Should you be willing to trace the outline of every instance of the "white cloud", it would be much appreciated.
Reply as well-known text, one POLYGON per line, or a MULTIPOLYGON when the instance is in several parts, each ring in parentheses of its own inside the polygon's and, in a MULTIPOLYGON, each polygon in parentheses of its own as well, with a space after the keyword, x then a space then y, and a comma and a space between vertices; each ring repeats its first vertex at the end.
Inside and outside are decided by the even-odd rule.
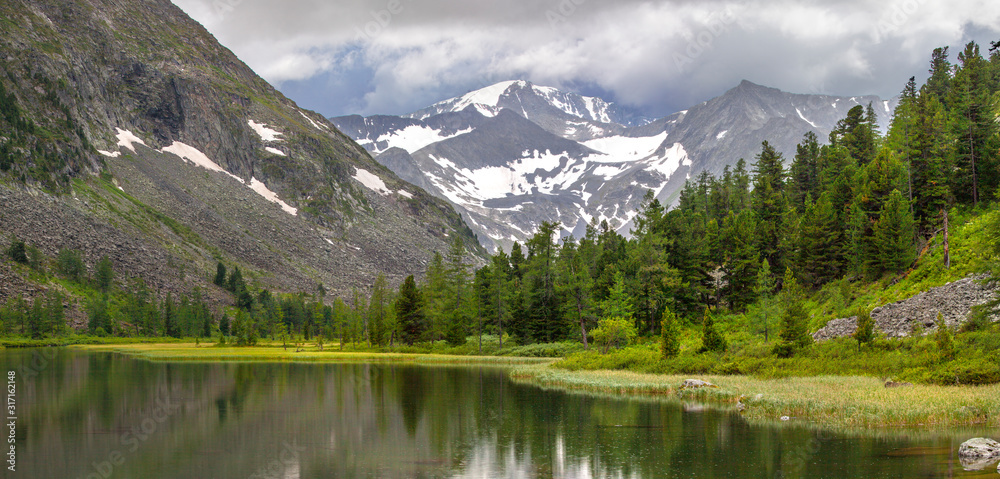
POLYGON ((1000 6, 997 2, 912 0, 831 2, 803 0, 781 0, 777 2, 590 0, 584 2, 521 0, 506 2, 468 2, 456 0, 389 0, 329 2, 318 0, 287 1, 280 4, 244 1, 223 15, 212 10, 213 0, 174 0, 266 79, 275 83, 306 79, 325 72, 362 68, 371 76, 360 112, 400 113, 501 80, 522 78, 553 86, 590 84, 612 93, 618 101, 639 105, 675 102, 682 107, 721 92, 744 78, 792 91, 893 95, 910 75, 922 76, 933 47, 962 43, 970 26, 1000 33, 1000 6))

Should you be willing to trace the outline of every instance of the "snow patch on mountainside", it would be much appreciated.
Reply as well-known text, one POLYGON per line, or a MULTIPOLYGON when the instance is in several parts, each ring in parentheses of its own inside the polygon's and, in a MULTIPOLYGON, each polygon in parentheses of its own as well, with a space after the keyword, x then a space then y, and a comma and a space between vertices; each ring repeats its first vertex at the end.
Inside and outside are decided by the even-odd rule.
POLYGON ((361 183, 366 187, 384 196, 392 193, 382 179, 367 170, 360 168, 356 168, 356 172, 353 178, 361 183))
POLYGON ((171 145, 159 150, 164 153, 171 153, 195 165, 208 170, 213 171, 221 172, 243 183, 242 179, 230 173, 213 161, 206 155, 199 150, 191 146, 175 140, 171 145))
POLYGON ((417 151, 431 144, 459 136, 463 134, 471 132, 472 128, 458 131, 451 135, 444 135, 441 130, 437 130, 421 125, 411 125, 401 130, 391 132, 383 135, 374 140, 376 146, 374 153, 379 153, 393 147, 398 147, 412 154, 417 151), (387 142, 386 148, 378 148, 378 143, 387 142))
POLYGON ((146 146, 144 142, 130 131, 116 128, 117 134, 116 136, 118 140, 117 145, 120 147, 128 149, 135 153, 135 148, 133 144, 136 143, 146 146))
POLYGON ((818 128, 818 125, 817 125, 813 122, 807 119, 800 110, 799 108, 796 108, 796 112, 800 118, 808 123, 815 128, 818 128))
POLYGON ((265 147, 265 150, 272 154, 285 157, 287 155, 279 149, 271 147, 265 147))
POLYGON ((264 142, 270 142, 283 141, 283 139, 277 138, 283 134, 276 130, 269 128, 266 124, 254 122, 253 120, 248 120, 248 124, 264 142))
POLYGON ((276 193, 267 188, 265 184, 254 177, 252 177, 248 186, 254 191, 267 200, 277 204, 287 213, 294 216, 297 216, 297 209, 289 205, 280 199, 276 193))
MULTIPOLYGON (((647 170, 659 172, 667 179, 682 166, 689 166, 692 164, 690 159, 682 144, 678 142, 673 144, 670 148, 667 148, 661 156, 647 160, 647 170)), ((655 193, 659 194, 666 182, 664 182, 655 193)))
POLYGON ((582 144, 594 150, 604 153, 604 157, 592 155, 589 160, 599 162, 612 162, 616 163, 636 161, 651 156, 667 137, 668 133, 664 132, 658 135, 646 137, 633 137, 615 136, 600 138, 582 142, 582 144))
POLYGON ((160 150, 163 153, 169 153, 179 157, 186 162, 189 162, 196 166, 212 171, 221 172, 228 176, 245 185, 268 201, 278 204, 287 213, 296 217, 297 209, 289 205, 280 199, 276 193, 267 188, 265 184, 253 177, 248 184, 241 178, 230 173, 212 160, 206 155, 196 148, 178 141, 174 141, 171 145, 160 150))

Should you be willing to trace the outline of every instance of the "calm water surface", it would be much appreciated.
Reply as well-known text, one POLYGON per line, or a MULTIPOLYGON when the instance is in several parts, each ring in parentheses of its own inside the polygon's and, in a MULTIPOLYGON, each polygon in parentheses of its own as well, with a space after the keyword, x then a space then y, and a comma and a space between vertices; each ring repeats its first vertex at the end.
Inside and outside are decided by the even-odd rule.
POLYGON ((455 367, 371 364, 156 363, 113 354, 50 350, 0 351, 4 373, 15 370, 18 417, 16 424, 17 471, 4 477, 57 478, 507 478, 805 477, 999 477, 995 465, 981 472, 964 471, 954 456, 961 441, 984 431, 957 431, 934 434, 918 431, 886 438, 820 433, 798 426, 771 427, 751 426, 735 413, 703 411, 666 401, 609 398, 544 390, 510 382, 502 370, 488 367, 455 367))

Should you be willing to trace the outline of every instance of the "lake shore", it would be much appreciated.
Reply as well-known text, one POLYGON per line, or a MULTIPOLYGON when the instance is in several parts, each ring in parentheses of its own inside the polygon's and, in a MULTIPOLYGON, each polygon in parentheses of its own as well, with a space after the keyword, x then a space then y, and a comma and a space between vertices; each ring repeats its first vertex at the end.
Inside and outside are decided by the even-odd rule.
POLYGON ((764 379, 741 375, 672 375, 640 373, 624 370, 585 370, 571 371, 552 366, 555 359, 493 356, 466 356, 434 354, 362 352, 340 352, 333 347, 320 352, 313 347, 296 352, 294 347, 284 348, 279 345, 251 347, 222 347, 189 343, 138 343, 105 345, 73 345, 72 349, 97 352, 113 352, 153 361, 234 362, 374 362, 431 364, 483 364, 511 367, 510 375, 515 381, 553 389, 627 397, 657 397, 699 402, 721 408, 742 409, 741 415, 751 422, 779 422, 786 416, 790 424, 806 424, 827 428, 913 428, 1000 427, 1000 384, 980 386, 944 386, 917 384, 912 386, 888 388, 878 378, 858 376, 822 376, 764 379), (682 389, 680 384, 687 379, 701 379, 719 387, 682 389))
POLYGON ((1000 384, 981 386, 957 386, 917 385, 888 388, 877 378, 857 376, 825 376, 761 379, 748 376, 726 376, 718 375, 692 376, 649 374, 620 370, 585 370, 571 371, 547 365, 527 365, 514 368, 510 374, 515 380, 549 388, 627 396, 670 396, 735 409, 742 405, 742 415, 750 421, 781 421, 784 416, 790 422, 837 428, 944 428, 970 426, 994 428, 1000 426, 1000 384), (687 379, 701 379, 719 387, 682 389, 680 384, 687 379))
POLYGON ((467 364, 518 365, 549 363, 556 359, 497 356, 477 356, 411 353, 358 352, 337 350, 335 345, 321 351, 313 345, 297 351, 291 344, 287 349, 278 344, 252 347, 218 346, 210 344, 197 345, 193 343, 133 343, 131 344, 77 345, 67 346, 73 349, 96 352, 112 352, 125 354, 143 359, 163 361, 185 361, 206 362, 229 361, 264 362, 404 362, 426 364, 467 364))

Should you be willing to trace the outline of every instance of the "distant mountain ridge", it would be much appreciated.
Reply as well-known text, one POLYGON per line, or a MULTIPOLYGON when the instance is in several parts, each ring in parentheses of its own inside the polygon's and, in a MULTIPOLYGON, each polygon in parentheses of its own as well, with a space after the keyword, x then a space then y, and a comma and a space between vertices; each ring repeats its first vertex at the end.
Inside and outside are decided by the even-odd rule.
POLYGON ((672 205, 686 180, 705 171, 717 174, 743 157, 749 165, 766 139, 790 161, 805 132, 813 131, 823 140, 852 107, 871 103, 883 128, 889 123, 896 99, 884 100, 875 96, 845 97, 788 93, 745 81, 720 96, 660 119, 641 118, 609 102, 522 81, 501 82, 405 115, 347 116, 330 119, 336 126, 372 153, 378 161, 407 180, 454 204, 486 247, 493 248, 525 240, 542 221, 560 221, 564 234, 581 235, 590 221, 605 221, 626 235, 645 191, 651 189, 660 201, 672 205))

